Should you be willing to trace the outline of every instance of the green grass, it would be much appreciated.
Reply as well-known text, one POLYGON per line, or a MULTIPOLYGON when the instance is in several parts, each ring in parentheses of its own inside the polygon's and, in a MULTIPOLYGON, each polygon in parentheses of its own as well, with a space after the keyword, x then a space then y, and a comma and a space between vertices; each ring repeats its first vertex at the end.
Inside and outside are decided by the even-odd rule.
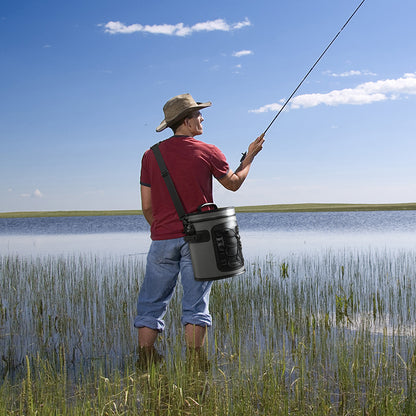
MULTIPOLYGON (((351 204, 329 203, 305 203, 303 204, 282 204, 268 205, 246 206, 236 207, 236 212, 318 212, 341 211, 386 211, 409 210, 416 210, 416 203, 379 204, 351 204)), ((121 215, 142 215, 142 210, 122 210, 106 211, 43 211, 21 212, 0 212, 0 218, 46 217, 79 216, 98 216, 121 215)))
POLYGON ((411 210, 416 210, 416 203, 379 204, 357 204, 323 203, 305 203, 301 204, 289 204, 271 205, 249 206, 236 207, 236 212, 323 212, 346 211, 388 211, 411 210))
POLYGON ((166 358, 164 364, 144 372, 136 367, 136 332, 132 326, 136 299, 144 268, 142 260, 134 256, 107 258, 87 256, 24 258, 13 256, 0 256, 0 414, 9 415, 277 415, 416 415, 415 383, 416 379, 416 257, 414 251, 391 252, 358 250, 259 258, 247 260, 245 275, 215 282, 210 299, 214 325, 209 331, 206 352, 211 364, 207 371, 190 371, 183 346, 183 335, 180 323, 182 292, 178 285, 166 317, 167 329, 158 342, 158 348, 166 358))

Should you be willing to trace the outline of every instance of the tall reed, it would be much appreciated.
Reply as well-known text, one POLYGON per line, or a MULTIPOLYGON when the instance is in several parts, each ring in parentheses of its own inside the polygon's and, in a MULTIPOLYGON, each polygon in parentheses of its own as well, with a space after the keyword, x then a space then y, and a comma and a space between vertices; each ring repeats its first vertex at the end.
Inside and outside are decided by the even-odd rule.
POLYGON ((106 258, 86 255, 79 256, 26 258, 11 256, 0 256, 0 347, 1 359, 0 414, 169 414, 238 415, 243 414, 290 415, 411 415, 416 413, 416 402, 414 394, 416 370, 416 254, 412 251, 346 251, 295 254, 280 258, 270 256, 247 260, 245 275, 214 283, 210 306, 215 321, 209 333, 206 351, 210 362, 210 369, 192 371, 186 359, 180 322, 182 289, 178 286, 166 317, 167 331, 159 337, 158 348, 165 357, 164 363, 145 372, 136 367, 136 332, 132 325, 137 294, 144 270, 142 259, 132 256, 106 258))

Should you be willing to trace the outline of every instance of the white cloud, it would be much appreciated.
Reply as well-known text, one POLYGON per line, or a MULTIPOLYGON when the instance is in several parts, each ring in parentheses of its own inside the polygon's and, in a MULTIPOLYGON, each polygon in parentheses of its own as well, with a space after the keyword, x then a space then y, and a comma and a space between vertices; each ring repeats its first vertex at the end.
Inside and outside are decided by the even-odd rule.
POLYGON ((239 74, 241 69, 242 69, 242 65, 240 64, 236 65, 233 68, 233 73, 235 74, 239 74))
POLYGON ((251 23, 248 18, 244 18, 246 19, 244 21, 233 24, 233 29, 236 30, 240 29, 244 27, 251 26, 251 23))
POLYGON ((43 196, 43 195, 39 189, 37 189, 32 193, 32 197, 37 198, 42 198, 43 196))
POLYGON ((277 103, 272 103, 274 104, 268 104, 263 106, 259 108, 254 110, 250 110, 250 112, 257 113, 274 112, 278 112, 282 107, 282 105, 277 103))
POLYGON ((361 76, 376 76, 377 74, 367 70, 349 70, 351 71, 347 71, 340 73, 336 73, 329 71, 327 71, 324 73, 332 77, 341 77, 346 78, 344 77, 361 76))
POLYGON ((146 25, 136 24, 126 25, 118 21, 111 21, 103 25, 105 33, 116 34, 129 34, 139 32, 154 34, 162 34, 172 36, 188 36, 195 32, 208 31, 206 32, 217 31, 225 31, 227 32, 240 29, 251 25, 250 21, 246 18, 244 21, 236 23, 228 24, 225 20, 221 19, 197 23, 192 26, 187 26, 182 23, 180 23, 173 25, 168 24, 154 25, 146 25))
POLYGON ((245 56, 251 55, 254 53, 250 50, 243 50, 235 52, 231 55, 234 57, 238 57, 237 58, 245 56))
POLYGON ((39 189, 35 189, 32 193, 24 193, 20 195, 21 197, 26 198, 42 198, 43 196, 43 195, 39 189))
MULTIPOLYGON (((327 93, 319 93, 299 95, 292 100, 288 107, 292 109, 309 108, 322 104, 330 106, 346 105, 361 105, 390 100, 395 100, 408 95, 416 95, 416 73, 406 73, 403 77, 396 79, 389 79, 363 83, 353 88, 334 90, 327 93)), ((277 111, 281 108, 281 104, 274 103, 263 106, 249 112, 260 113, 271 111, 277 111)))

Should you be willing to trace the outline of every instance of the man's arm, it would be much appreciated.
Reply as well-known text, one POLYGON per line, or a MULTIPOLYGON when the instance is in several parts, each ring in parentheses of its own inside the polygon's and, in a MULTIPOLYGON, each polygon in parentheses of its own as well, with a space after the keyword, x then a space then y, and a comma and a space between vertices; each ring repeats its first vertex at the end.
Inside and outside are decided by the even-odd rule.
POLYGON ((151 187, 141 185, 141 195, 142 211, 145 218, 150 225, 152 225, 153 219, 152 203, 151 198, 151 187))
POLYGON ((250 168, 255 156, 261 151, 264 141, 264 136, 263 134, 250 144, 246 156, 239 166, 235 172, 230 169, 226 176, 218 180, 226 189, 233 191, 237 191, 239 189, 246 178, 249 172, 250 168))

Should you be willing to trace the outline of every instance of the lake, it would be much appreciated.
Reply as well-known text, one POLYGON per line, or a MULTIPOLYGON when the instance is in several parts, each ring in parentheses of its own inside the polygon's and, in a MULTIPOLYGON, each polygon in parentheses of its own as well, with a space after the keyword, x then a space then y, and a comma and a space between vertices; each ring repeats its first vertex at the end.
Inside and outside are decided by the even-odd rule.
MULTIPOLYGON (((263 213, 238 213, 237 218, 242 240, 244 256, 248 258, 316 251, 354 249, 407 250, 416 248, 416 211, 380 211, 364 212, 263 213)), ((149 227, 142 215, 127 215, 123 216, 101 216, 0 219, 0 254, 18 254, 22 256, 52 255, 86 253, 103 256, 114 255, 133 255, 142 256, 146 254, 150 244, 149 227)))
MULTIPOLYGON (((351 402, 364 393, 376 390, 405 392, 415 378, 416 342, 416 211, 388 211, 384 212, 250 213, 237 214, 246 262, 246 272, 236 278, 220 280, 214 284, 210 299, 213 322, 207 342, 208 354, 213 358, 212 387, 225 380, 222 390, 245 378, 256 389, 260 382, 265 392, 270 387, 287 395, 309 391, 314 398, 317 387, 337 398, 344 387, 351 388, 351 402), (279 380, 270 382, 269 375, 275 375, 279 380)), ((52 368, 52 372, 71 374, 74 380, 83 380, 90 374, 100 380, 118 371, 124 374, 134 374, 137 355, 137 332, 133 326, 137 294, 144 275, 145 257, 150 244, 149 229, 142 216, 79 217, 0 219, 0 378, 10 373, 13 377, 26 376, 26 362, 30 360, 34 371, 52 368)), ((166 315, 167 329, 156 344, 168 361, 177 363, 183 352, 183 331, 180 325, 182 310, 182 287, 178 284, 166 315)), ((180 385, 175 372, 168 386, 180 385)), ((47 374, 42 374, 37 380, 55 380, 47 374)))

